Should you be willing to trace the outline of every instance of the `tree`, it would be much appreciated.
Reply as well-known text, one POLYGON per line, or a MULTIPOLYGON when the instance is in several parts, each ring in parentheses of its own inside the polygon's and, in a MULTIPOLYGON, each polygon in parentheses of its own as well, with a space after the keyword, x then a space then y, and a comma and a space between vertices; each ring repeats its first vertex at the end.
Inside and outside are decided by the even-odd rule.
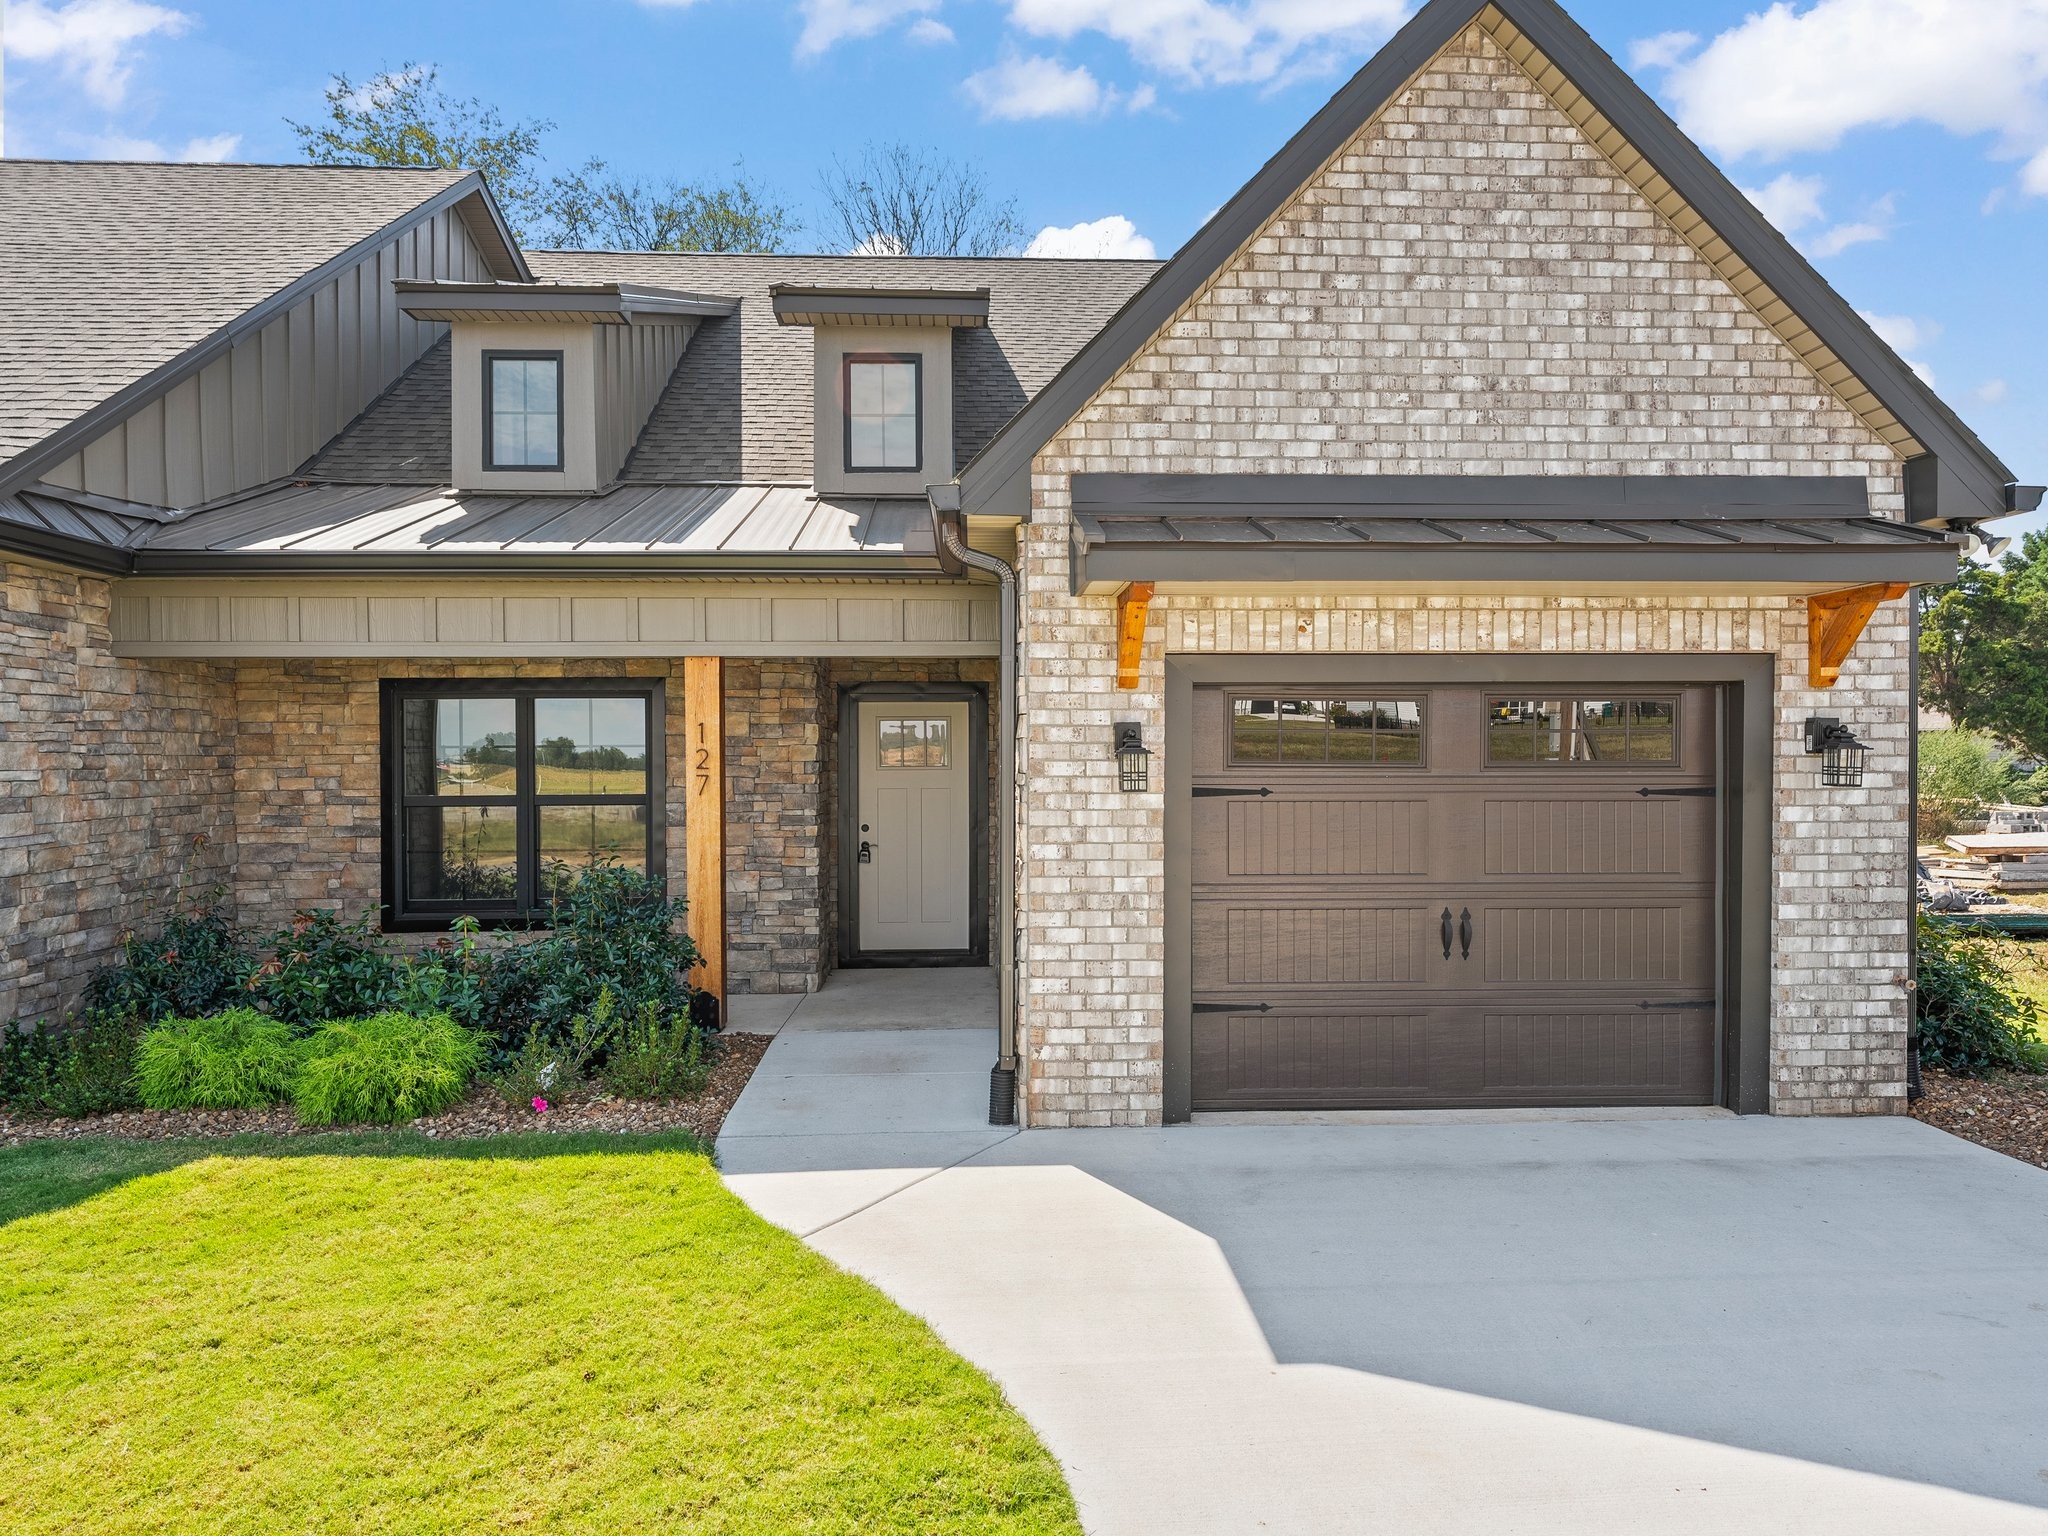
POLYGON ((900 143, 866 146, 852 164, 836 159, 820 181, 825 204, 823 237, 856 254, 923 256, 987 256, 1013 254, 1021 248, 1026 232, 1016 216, 1014 199, 996 202, 979 167, 900 143))
POLYGON ((347 74, 335 74, 324 91, 328 120, 304 124, 287 119, 306 159, 313 164, 435 167, 481 171, 516 237, 523 241, 542 190, 534 167, 542 135, 555 125, 541 118, 508 123, 499 111, 473 98, 453 99, 439 87, 436 66, 407 63, 396 70, 384 70, 359 86, 347 74))
POLYGON ((1949 715, 1958 726, 1985 732, 2035 760, 2048 759, 2048 532, 2026 534, 2020 550, 1999 567, 1969 567, 1954 584, 1922 599, 1922 702, 1949 715))
POLYGON ((565 247, 688 252, 773 252, 782 250, 795 225, 787 209, 738 165, 730 181, 701 187, 670 178, 649 182, 621 178, 602 159, 592 159, 578 170, 553 177, 538 206, 550 225, 550 238, 565 247))

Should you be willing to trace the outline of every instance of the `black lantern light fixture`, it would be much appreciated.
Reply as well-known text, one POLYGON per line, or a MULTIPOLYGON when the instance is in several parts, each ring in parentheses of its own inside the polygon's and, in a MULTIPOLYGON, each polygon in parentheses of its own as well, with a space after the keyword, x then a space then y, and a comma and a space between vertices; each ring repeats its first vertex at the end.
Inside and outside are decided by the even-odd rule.
POLYGON ((1863 785, 1865 760, 1869 750, 1838 717, 1814 716, 1805 723, 1805 749, 1808 754, 1822 757, 1821 784, 1831 787, 1855 787, 1863 785))
POLYGON ((1137 722, 1118 722, 1113 725, 1115 755, 1118 767, 1119 787, 1126 794, 1148 791, 1150 751, 1143 745, 1141 724, 1137 722))

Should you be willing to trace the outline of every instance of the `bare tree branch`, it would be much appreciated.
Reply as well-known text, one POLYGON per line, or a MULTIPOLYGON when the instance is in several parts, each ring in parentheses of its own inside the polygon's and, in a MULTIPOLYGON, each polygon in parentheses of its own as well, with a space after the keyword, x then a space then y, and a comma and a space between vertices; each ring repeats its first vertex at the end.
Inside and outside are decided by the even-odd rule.
POLYGON ((1015 215, 1015 199, 995 201, 980 167, 900 142, 866 146, 851 164, 836 158, 820 180, 826 208, 821 238, 855 254, 930 256, 991 256, 1017 253, 1024 243, 1025 231, 1015 215))

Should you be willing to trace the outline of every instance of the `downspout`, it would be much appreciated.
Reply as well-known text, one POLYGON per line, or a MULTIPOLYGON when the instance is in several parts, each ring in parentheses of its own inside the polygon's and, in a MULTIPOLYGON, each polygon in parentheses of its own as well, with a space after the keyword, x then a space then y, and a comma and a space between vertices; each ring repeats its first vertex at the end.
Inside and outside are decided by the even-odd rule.
POLYGON ((955 575, 968 568, 994 577, 999 585, 1000 665, 995 729, 997 757, 997 881, 998 1060, 991 1072, 989 1118, 991 1125, 1016 1125, 1018 1071, 1016 961, 1016 763, 1018 594, 1016 572, 1006 561, 968 546, 964 534, 957 483, 928 487, 936 546, 941 562, 955 575))

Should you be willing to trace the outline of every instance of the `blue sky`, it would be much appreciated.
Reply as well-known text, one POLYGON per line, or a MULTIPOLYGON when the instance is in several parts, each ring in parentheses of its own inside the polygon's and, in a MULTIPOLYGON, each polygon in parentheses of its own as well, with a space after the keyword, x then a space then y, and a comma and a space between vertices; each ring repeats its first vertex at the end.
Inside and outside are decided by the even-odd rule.
MULTIPOLYGON (((819 165, 870 140, 904 139, 978 161, 1046 248, 1169 254, 1385 40, 1410 0, 554 0, 463 4, 246 0, 12 0, 7 13, 5 152, 68 157, 295 159, 286 117, 312 118, 331 72, 363 77, 410 60, 437 64, 446 88, 556 123, 545 144, 558 168, 599 154, 627 172, 715 178, 738 160, 801 211, 814 204, 819 165)), ((2026 481, 2048 479, 2048 0, 1567 0, 1575 16, 1664 103, 2026 481)))

